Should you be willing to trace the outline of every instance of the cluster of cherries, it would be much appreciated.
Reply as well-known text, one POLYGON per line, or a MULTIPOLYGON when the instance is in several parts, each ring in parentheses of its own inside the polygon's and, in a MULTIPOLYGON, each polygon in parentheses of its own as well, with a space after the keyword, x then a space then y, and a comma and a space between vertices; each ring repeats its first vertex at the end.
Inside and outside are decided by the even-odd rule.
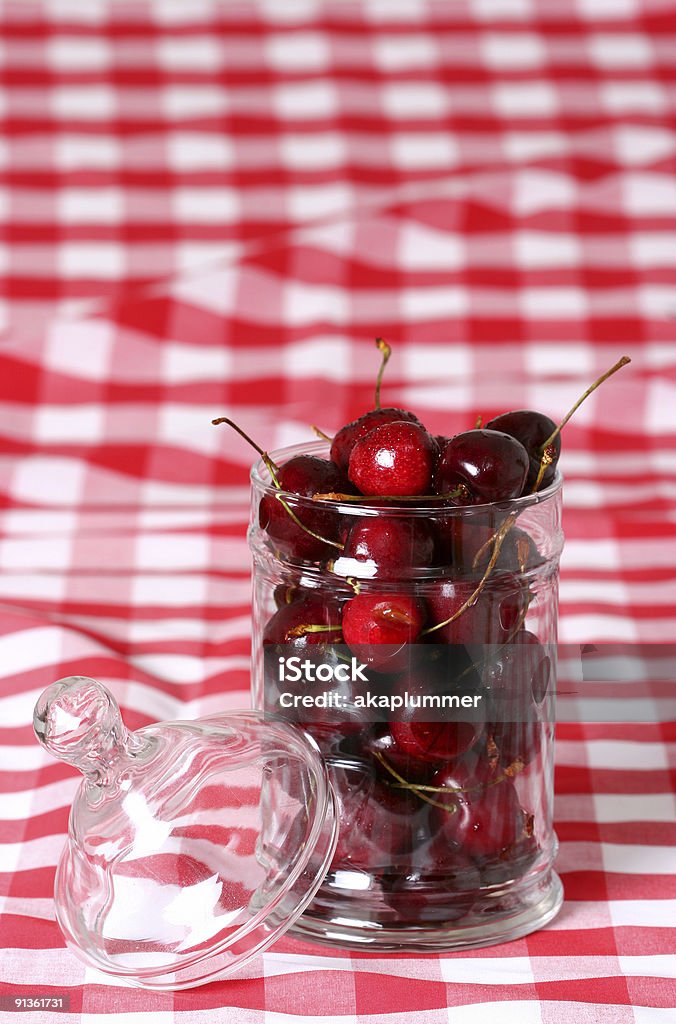
MULTIPOLYGON (((259 527, 285 571, 274 595, 277 608, 265 627, 266 706, 278 712, 280 691, 294 688, 277 680, 279 657, 297 656, 305 664, 337 664, 354 654, 366 668, 371 692, 411 694, 461 692, 482 694, 485 710, 482 720, 464 720, 461 711, 432 722, 429 711, 409 707, 378 722, 348 707, 361 682, 335 683, 349 710, 304 709, 294 717, 315 738, 327 760, 339 806, 341 830, 333 867, 368 872, 379 877, 396 920, 403 924, 448 920, 448 893, 471 905, 478 888, 522 875, 539 853, 533 816, 523 808, 514 780, 539 758, 550 725, 542 711, 552 666, 546 649, 525 626, 533 573, 543 561, 532 538, 518 527, 510 501, 551 486, 561 450, 560 430, 588 394, 629 360, 625 357, 592 385, 558 426, 547 415, 529 410, 507 412, 453 437, 433 436, 409 409, 380 407, 380 383, 390 348, 378 339, 383 358, 376 386, 375 408, 340 429, 330 441, 330 459, 302 453, 277 466, 256 444, 272 479, 258 510, 259 527), (483 506, 464 517, 457 508, 483 506)), ((311 676, 296 683, 296 693, 313 695, 327 687, 311 676)))

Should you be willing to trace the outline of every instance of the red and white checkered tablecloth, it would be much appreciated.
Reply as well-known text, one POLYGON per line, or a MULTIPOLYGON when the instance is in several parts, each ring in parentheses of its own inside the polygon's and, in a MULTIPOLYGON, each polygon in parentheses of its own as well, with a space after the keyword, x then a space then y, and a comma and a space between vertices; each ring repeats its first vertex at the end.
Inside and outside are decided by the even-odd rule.
POLYGON ((114 690, 130 727, 248 704, 250 573, 245 537, 250 452, 236 437, 210 427, 212 415, 230 414, 269 448, 310 438, 310 422, 330 431, 370 406, 375 365, 374 334, 383 334, 395 346, 385 386, 387 403, 410 405, 434 431, 449 433, 502 410, 530 405, 559 418, 594 376, 626 352, 634 363, 588 401, 565 429, 565 551, 562 568, 561 640, 572 642, 676 640, 676 4, 664 0, 310 0, 106 2, 99 0, 10 0, 0 5, 0 200, 2 291, 0 471, 0 995, 70 995, 70 1011, 21 1018, 101 1024, 107 1019, 154 1024, 487 1024, 673 1024, 675 1009, 676 840, 673 774, 676 724, 561 725, 557 745, 557 826, 566 902, 558 920, 536 935, 491 949, 428 957, 333 953, 286 938, 235 980, 172 995, 119 988, 65 951, 50 898, 77 778, 38 749, 31 730, 32 705, 47 683, 71 673, 94 675, 114 690))

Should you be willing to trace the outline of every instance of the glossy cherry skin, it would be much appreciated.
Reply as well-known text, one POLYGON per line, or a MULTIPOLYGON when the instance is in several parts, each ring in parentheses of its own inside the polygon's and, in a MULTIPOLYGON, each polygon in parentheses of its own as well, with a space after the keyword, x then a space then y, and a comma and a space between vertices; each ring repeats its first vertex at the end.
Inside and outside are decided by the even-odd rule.
POLYGON ((373 569, 373 577, 380 579, 398 579, 403 570, 425 568, 434 564, 436 548, 435 533, 432 525, 426 519, 411 517, 378 516, 374 517, 361 517, 353 524, 346 537, 342 557, 356 560, 373 569))
POLYGON ((421 707, 405 706, 393 714, 390 729, 399 754, 408 756, 414 763, 439 765, 458 758, 472 747, 482 732, 482 722, 466 720, 461 709, 428 708, 422 705, 422 699, 426 696, 436 697, 451 693, 470 696, 479 692, 479 677, 474 669, 471 656, 464 646, 434 645, 416 645, 405 671, 394 683, 394 692, 400 696, 408 695, 410 699, 421 703, 421 707))
POLYGON ((399 746, 391 730, 391 723, 378 722, 371 725, 368 731, 363 734, 360 745, 362 753, 372 757, 376 775, 387 783, 392 784, 398 775, 410 783, 427 784, 430 780, 440 762, 420 760, 408 753, 399 746))
MULTIPOLYGON (((308 662, 312 671, 321 665, 333 668, 343 664, 349 649, 343 644, 340 603, 334 595, 306 590, 291 604, 282 605, 269 621, 263 634, 263 649, 266 710, 282 715, 310 733, 317 742, 323 754, 332 755, 346 739, 360 734, 369 724, 369 713, 353 706, 355 694, 365 688, 364 682, 335 678, 328 682, 317 680, 316 675, 303 671, 300 679, 280 679, 279 658, 299 657, 302 667, 308 662), (301 698, 307 696, 316 699, 327 692, 342 698, 340 707, 324 707, 320 705, 283 707, 280 701, 282 693, 301 698)), ((374 681, 368 689, 377 689, 374 681)))
MULTIPOLYGON (((259 523, 280 550, 289 556, 303 560, 316 561, 335 556, 338 552, 337 548, 313 536, 296 523, 282 503, 276 495, 265 495, 261 501, 259 509, 259 523)), ((309 455, 298 455, 280 467, 278 475, 281 491, 310 498, 319 493, 352 493, 353 489, 343 474, 332 462, 309 455)), ((298 520, 309 530, 328 541, 337 540, 340 525, 339 517, 334 511, 319 507, 310 509, 294 506, 292 499, 288 505, 298 520)))
MULTIPOLYGON (((530 410, 516 410, 496 416, 486 424, 487 428, 506 433, 518 440, 525 449, 529 458, 529 469, 523 493, 530 493, 534 487, 539 471, 542 451, 542 447, 557 427, 554 421, 544 414, 530 410)), ((544 489, 553 481, 561 450, 561 438, 559 434, 548 448, 552 461, 545 471, 538 490, 544 489)))
POLYGON ((328 594, 324 591, 303 590, 296 599, 290 603, 281 605, 265 626, 263 637, 263 645, 277 644, 294 647, 293 653, 300 655, 309 646, 332 644, 339 644, 343 642, 341 622, 342 614, 340 602, 335 594, 328 594), (311 627, 322 627, 316 630, 311 627))
POLYGON ((372 410, 344 426, 338 431, 333 440, 330 453, 333 461, 342 471, 347 472, 350 456, 356 443, 377 426, 397 421, 405 421, 419 423, 418 419, 411 411, 393 407, 372 410))
POLYGON ((536 759, 541 747, 545 724, 538 715, 538 707, 545 698, 551 675, 551 660, 535 635, 526 630, 520 630, 510 643, 496 650, 482 670, 482 678, 487 691, 487 700, 491 722, 487 727, 498 750, 500 765, 508 767, 516 762, 527 765, 536 759))
POLYGON ((384 495, 409 496, 430 494, 436 453, 434 440, 419 423, 396 421, 375 428, 355 444, 350 457, 348 475, 351 482, 365 495, 384 495))
POLYGON ((427 813, 423 803, 411 792, 401 788, 395 788, 375 779, 369 768, 335 764, 328 769, 338 807, 339 837, 331 868, 360 869, 370 873, 387 871, 406 864, 414 847, 427 839, 429 834, 426 828, 427 813))
MULTIPOLYGON (((454 514, 441 523, 438 542, 439 558, 453 567, 456 572, 465 576, 480 579, 486 569, 493 554, 495 533, 501 524, 468 522, 454 514)), ((514 526, 502 537, 497 560, 492 571, 497 574, 503 571, 524 572, 542 564, 543 560, 532 538, 520 528, 514 526)))
POLYGON ((522 839, 526 832, 527 820, 511 780, 498 774, 491 779, 487 771, 474 776, 468 775, 461 764, 441 769, 433 778, 432 785, 449 790, 449 797, 437 792, 433 798, 439 803, 448 805, 448 809, 434 808, 433 815, 436 842, 446 842, 458 847, 475 860, 490 859, 509 855, 510 849, 522 839))
POLYGON ((359 593, 346 602, 343 610, 342 625, 345 642, 362 663, 379 672, 397 672, 406 666, 410 657, 409 645, 414 642, 421 632, 426 620, 426 610, 424 602, 407 594, 391 592, 385 593, 359 593))
POLYGON ((435 475, 437 493, 447 495, 454 505, 476 505, 513 499, 522 494, 530 463, 526 450, 516 439, 503 432, 485 429, 475 429, 456 435, 446 446, 440 456, 435 475))
POLYGON ((475 645, 504 643, 516 627, 527 606, 527 593, 521 580, 515 575, 505 573, 489 581, 474 602, 462 612, 460 610, 472 596, 477 588, 477 581, 465 579, 445 580, 434 584, 426 593, 431 626, 446 623, 429 634, 429 638, 439 643, 475 645), (459 612, 458 617, 451 622, 446 621, 459 612))

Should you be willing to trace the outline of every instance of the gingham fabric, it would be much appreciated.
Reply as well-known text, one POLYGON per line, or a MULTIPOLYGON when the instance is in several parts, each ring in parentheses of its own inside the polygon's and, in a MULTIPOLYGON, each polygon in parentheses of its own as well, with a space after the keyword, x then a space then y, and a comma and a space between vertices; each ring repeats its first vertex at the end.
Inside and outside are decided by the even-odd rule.
POLYGON ((625 352, 634 362, 583 406, 564 432, 566 547, 562 567, 561 640, 573 643, 676 640, 676 130, 676 6, 663 0, 367 0, 361 4, 296 0, 222 4, 204 1, 2 3, 0 191, 3 338, 0 344, 0 788, 0 996, 69 995, 69 1012, 26 1012, 23 1020, 165 1024, 442 1024, 673 1024, 676 897, 673 755, 674 724, 561 725, 557 733, 556 812, 566 904, 556 922, 528 938, 488 949, 427 957, 330 952, 286 938, 234 980, 176 994, 153 994, 118 986, 65 951, 50 899, 77 777, 38 749, 30 727, 33 702, 49 682, 72 673, 96 676, 116 693, 129 727, 249 705, 250 573, 246 540, 250 452, 236 436, 210 426, 211 416, 229 414, 269 449, 310 438, 312 422, 330 431, 370 406, 377 358, 372 336, 382 333, 395 347, 384 387, 387 403, 411 406, 435 432, 451 433, 504 409, 527 406, 559 418, 592 379, 625 352))

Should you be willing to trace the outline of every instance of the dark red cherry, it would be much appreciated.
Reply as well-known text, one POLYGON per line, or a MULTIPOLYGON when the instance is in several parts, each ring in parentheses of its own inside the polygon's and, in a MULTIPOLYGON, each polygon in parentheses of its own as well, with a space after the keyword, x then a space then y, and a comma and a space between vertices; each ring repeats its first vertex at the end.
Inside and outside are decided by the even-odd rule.
MULTIPOLYGON (((523 493, 531 493, 539 472, 543 445, 556 429, 556 424, 547 415, 531 410, 517 410, 502 414, 492 419, 486 424, 487 428, 508 434, 518 440, 525 449, 529 458, 529 469, 523 493)), ((545 471, 538 490, 546 487, 553 481, 561 450, 561 438, 560 433, 551 444, 548 453, 552 460, 545 471)))
MULTIPOLYGON (((325 541, 336 541, 339 530, 339 516, 333 511, 320 507, 308 509, 294 504, 292 499, 287 501, 288 510, 283 503, 283 495, 268 494, 261 501, 259 511, 259 523, 281 551, 293 557, 304 560, 317 561, 336 555, 339 549, 325 541), (298 525, 290 513, 289 509, 302 525, 298 525)), ((278 477, 281 491, 310 498, 319 493, 337 492, 342 493, 354 491, 345 477, 332 462, 309 455, 298 455, 279 468, 278 477)))
POLYGON ((426 613, 424 602, 407 594, 399 593, 359 593, 346 602, 343 611, 342 625, 344 640, 359 660, 377 671, 396 672, 406 666, 410 657, 408 646, 418 637, 425 623, 426 613))
POLYGON ((426 816, 423 802, 408 790, 391 787, 377 780, 368 768, 338 764, 329 766, 330 778, 338 806, 339 837, 331 868, 359 868, 370 873, 381 872, 406 863, 417 839, 416 833, 420 825, 418 818, 421 812, 426 816))
POLYGON ((323 681, 317 678, 316 669, 344 667, 347 650, 343 643, 341 624, 341 611, 338 599, 331 594, 301 590, 298 598, 290 604, 282 605, 269 621, 263 634, 263 650, 266 710, 282 715, 303 728, 313 736, 324 754, 333 754, 346 739, 362 732, 370 724, 367 712, 354 706, 354 692, 364 690, 364 683, 340 676, 323 681), (280 679, 280 659, 286 660, 297 657, 301 677, 280 679), (303 704, 282 705, 281 697, 287 694, 294 698, 311 697, 318 702, 307 707, 303 704), (319 701, 327 692, 340 698, 340 706, 323 706, 319 701))
POLYGON ((294 648, 294 655, 309 646, 332 644, 339 644, 343 642, 341 623, 342 615, 339 599, 333 594, 317 591, 304 590, 296 600, 288 604, 281 605, 265 626, 263 637, 263 645, 288 645, 294 648))
POLYGON ((397 421, 377 427, 356 443, 351 453, 348 472, 349 479, 364 495, 401 495, 406 496, 430 494, 435 458, 435 444, 425 428, 416 423, 397 421))
POLYGON ((393 685, 394 693, 405 699, 402 709, 393 713, 390 729, 399 752, 418 762, 439 764, 458 758, 474 745, 482 730, 482 722, 469 720, 473 716, 460 708, 446 708, 426 705, 425 698, 440 698, 447 694, 471 697, 479 692, 480 681, 469 652, 463 645, 419 644, 413 648, 406 668, 393 685))
POLYGON ((499 781, 480 776, 468 777, 461 765, 442 768, 433 778, 432 785, 449 790, 449 797, 436 792, 434 797, 437 802, 448 805, 448 810, 436 807, 431 813, 435 822, 437 843, 444 840, 459 846, 463 853, 476 859, 493 858, 508 855, 508 851, 525 836, 527 820, 511 780, 505 777, 495 776, 499 781))
POLYGON ((398 421, 405 421, 419 423, 418 418, 411 412, 400 408, 390 407, 372 410, 341 428, 334 437, 331 447, 331 458, 336 465, 345 472, 347 472, 350 456, 356 443, 377 426, 398 421))
POLYGON ((441 454, 436 470, 435 479, 437 493, 447 495, 455 505, 475 505, 514 499, 522 494, 529 467, 529 460, 526 450, 516 439, 505 433, 486 429, 475 429, 456 435, 446 446, 441 454))
POLYGON ((360 517, 351 528, 346 538, 342 557, 356 560, 373 570, 372 575, 380 579, 398 578, 403 570, 430 567, 434 562, 436 545, 433 527, 427 520, 414 517, 397 518, 393 516, 360 517))
POLYGON ((538 708, 547 692, 551 673, 550 657, 535 635, 526 630, 520 630, 511 642, 491 652, 483 669, 482 678, 487 691, 488 711, 491 722, 487 728, 498 750, 501 766, 507 767, 518 761, 525 765, 535 760, 540 752, 545 724, 539 717, 538 708))
MULTIPOLYGON (((479 727, 476 723, 448 721, 429 721, 419 720, 411 715, 408 720, 396 721, 391 722, 391 732, 399 751, 418 761, 437 764, 458 758, 472 746, 478 737, 479 727)), ((418 714, 423 718, 430 713, 422 710, 418 714)))
POLYGON ((384 781, 391 784, 397 779, 393 771, 408 782, 422 784, 428 783, 435 769, 435 764, 425 760, 419 760, 400 748, 391 730, 391 725, 385 722, 380 722, 372 725, 362 738, 361 747, 362 751, 373 759, 376 774, 384 781))
MULTIPOLYGON (((493 554, 495 533, 500 524, 470 522, 454 514, 441 521, 439 529, 439 558, 452 567, 457 573, 477 579, 481 578, 493 554)), ((513 526, 503 537, 493 572, 525 572, 541 564, 543 560, 534 541, 525 531, 513 526)))
POLYGON ((304 593, 301 587, 294 583, 289 582, 285 582, 277 585, 274 590, 273 597, 276 607, 280 608, 286 605, 291 604, 300 599, 304 593))
POLYGON ((444 580, 434 584, 426 594, 431 625, 440 625, 428 637, 438 643, 475 645, 504 643, 517 625, 526 607, 527 593, 522 581, 516 576, 504 573, 489 582, 470 606, 460 611, 477 589, 477 581, 465 579, 444 580), (459 615, 453 621, 448 622, 454 615, 459 615))

